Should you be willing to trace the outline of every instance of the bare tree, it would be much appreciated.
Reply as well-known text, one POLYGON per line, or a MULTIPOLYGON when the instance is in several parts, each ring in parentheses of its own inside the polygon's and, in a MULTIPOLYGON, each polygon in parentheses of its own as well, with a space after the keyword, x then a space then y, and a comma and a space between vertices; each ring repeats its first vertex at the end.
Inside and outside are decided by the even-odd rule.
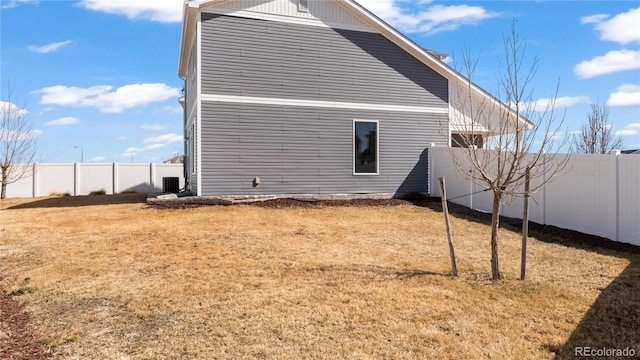
POLYGON ((526 43, 518 36, 514 22, 509 36, 503 36, 504 56, 501 60, 497 79, 498 89, 495 97, 489 96, 472 83, 472 79, 478 60, 471 57, 468 51, 463 56, 463 70, 468 80, 458 82, 452 90, 452 109, 449 130, 452 134, 452 145, 462 148, 452 152, 452 160, 458 172, 493 194, 491 229, 491 266, 492 280, 501 279, 499 264, 498 239, 499 217, 502 204, 524 194, 523 184, 529 168, 532 183, 529 191, 534 192, 566 167, 569 155, 555 156, 566 143, 559 135, 565 116, 558 117, 555 111, 555 102, 558 88, 542 109, 532 99, 533 90, 532 83, 538 69, 538 59, 534 58, 530 63, 525 63, 526 43))
POLYGON ((30 175, 33 168, 32 165, 38 149, 36 133, 33 131, 28 112, 24 103, 20 106, 16 104, 16 88, 11 82, 7 82, 6 93, 2 93, 2 101, 0 101, 0 109, 2 113, 2 118, 0 124, 0 158, 1 184, 0 199, 6 198, 6 186, 30 175))
POLYGON ((578 153, 591 154, 607 154, 613 149, 620 149, 623 145, 623 139, 620 137, 615 137, 608 119, 609 115, 609 109, 606 103, 600 104, 591 104, 591 112, 588 116, 588 123, 582 125, 579 134, 574 137, 574 147, 578 153))

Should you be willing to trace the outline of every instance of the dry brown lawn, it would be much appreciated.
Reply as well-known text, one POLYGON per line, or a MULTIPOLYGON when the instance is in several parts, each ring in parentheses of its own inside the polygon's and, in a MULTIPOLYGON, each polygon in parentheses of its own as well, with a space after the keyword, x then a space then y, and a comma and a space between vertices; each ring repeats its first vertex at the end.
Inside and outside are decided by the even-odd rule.
POLYGON ((506 279, 497 283, 489 280, 489 227, 474 220, 453 215, 452 224, 460 278, 451 277, 449 256, 442 214, 428 207, 410 206, 379 207, 261 208, 248 205, 169 210, 147 208, 139 194, 49 199, 11 199, 0 202, 0 287, 16 296, 31 316, 44 344, 70 359, 238 358, 473 359, 529 359, 572 358, 573 346, 628 346, 640 351, 638 336, 638 255, 566 246, 530 237, 528 281, 519 282, 520 235, 505 228, 500 231, 501 268, 506 279), (614 334, 598 343, 588 337, 597 327, 614 334), (613 310, 607 296, 617 299, 632 294, 613 310), (623 319, 606 319, 610 310, 623 319), (594 307, 604 300, 603 310, 594 307))

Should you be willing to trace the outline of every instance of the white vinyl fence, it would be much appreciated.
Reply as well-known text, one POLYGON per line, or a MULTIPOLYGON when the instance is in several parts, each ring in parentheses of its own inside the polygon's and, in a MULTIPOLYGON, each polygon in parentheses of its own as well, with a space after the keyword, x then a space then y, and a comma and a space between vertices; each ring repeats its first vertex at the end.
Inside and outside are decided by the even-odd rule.
POLYGON ((7 186, 7 197, 34 197, 47 196, 52 193, 68 193, 73 196, 86 195, 94 191, 104 190, 106 194, 116 194, 129 191, 142 192, 159 192, 163 190, 163 177, 177 177, 179 181, 179 187, 184 188, 183 164, 158 164, 152 163, 148 164, 130 163, 36 163, 31 165, 32 169, 27 176, 17 182, 7 186))
MULTIPOLYGON (((634 155, 612 154, 605 155, 572 155, 564 172, 557 176, 531 196, 529 203, 529 219, 533 222, 577 231, 640 246, 640 156, 634 155)), ((475 209, 491 213, 493 196, 490 191, 469 195, 485 189, 481 183, 476 184, 458 173, 451 159, 452 153, 462 149, 431 147, 431 196, 441 196, 437 178, 444 176, 446 180, 447 196, 452 202, 475 209)), ((513 218, 522 218, 523 210, 522 198, 517 198, 502 207, 501 215, 513 218)))

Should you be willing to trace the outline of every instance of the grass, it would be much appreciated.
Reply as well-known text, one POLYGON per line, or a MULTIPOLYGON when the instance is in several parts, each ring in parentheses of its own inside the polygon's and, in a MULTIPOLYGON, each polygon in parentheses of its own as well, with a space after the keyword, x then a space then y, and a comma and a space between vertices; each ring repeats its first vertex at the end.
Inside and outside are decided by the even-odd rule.
POLYGON ((9 292, 29 288, 18 297, 32 317, 45 345, 71 358, 139 359, 158 358, 365 358, 421 359, 426 358, 508 358, 531 359, 572 358, 572 346, 625 345, 640 351, 637 335, 639 301, 637 280, 638 256, 604 250, 570 247, 530 238, 528 280, 521 283, 519 277, 519 234, 501 228, 501 265, 506 281, 490 282, 489 227, 470 218, 451 217, 460 277, 452 277, 442 214, 430 208, 411 206, 361 208, 337 207, 273 209, 243 206, 164 210, 147 209, 140 194, 102 196, 103 204, 96 204, 96 197, 4 200, 0 204, 0 286, 9 292), (594 328, 605 329, 609 337, 594 340, 589 337, 594 328), (610 319, 604 315, 618 309, 620 315, 610 319), (609 291, 617 303, 602 296, 609 291))

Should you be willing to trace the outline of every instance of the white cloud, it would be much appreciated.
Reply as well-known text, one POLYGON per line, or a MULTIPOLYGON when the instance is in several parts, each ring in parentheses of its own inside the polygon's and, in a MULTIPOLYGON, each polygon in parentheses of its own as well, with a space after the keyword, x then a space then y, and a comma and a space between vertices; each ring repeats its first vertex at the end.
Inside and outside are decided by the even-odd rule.
POLYGON ((640 123, 629 123, 625 128, 625 129, 617 131, 615 134, 618 136, 631 136, 640 135, 640 123))
POLYGON ((9 118, 14 118, 23 117, 29 114, 29 110, 19 108, 17 105, 10 102, 0 101, 0 113, 2 114, 2 118, 6 119, 9 118))
POLYGON ((122 155, 125 156, 129 156, 136 155, 139 153, 151 150, 153 150, 161 148, 165 146, 165 144, 149 144, 143 148, 135 147, 128 147, 122 155))
POLYGON ((627 70, 640 69, 640 50, 628 50, 625 49, 617 51, 611 51, 604 55, 596 57, 591 60, 582 62, 576 65, 574 69, 575 74, 580 78, 590 78, 606 74, 627 70))
POLYGON ((620 130, 615 133, 615 135, 620 136, 632 136, 637 135, 639 134, 638 130, 630 129, 623 129, 625 130, 620 130))
POLYGON ((37 0, 10 0, 6 1, 3 1, 3 3, 0 7, 2 9, 8 9, 17 7, 18 5, 25 4, 37 4, 40 2, 37 0))
MULTIPOLYGON (((572 97, 568 96, 563 97, 559 97, 555 99, 555 104, 553 104, 556 109, 569 107, 577 104, 584 103, 591 103, 590 97, 584 96, 574 96, 572 97)), ((549 98, 542 98, 537 100, 533 103, 531 105, 534 111, 544 111, 550 106, 553 99, 549 98)))
POLYGON ((98 162, 102 161, 106 159, 106 157, 102 156, 95 156, 97 157, 93 157, 88 160, 91 162, 98 162))
POLYGON ((130 19, 142 19, 166 23, 175 22, 181 22, 182 18, 182 9, 184 1, 172 0, 139 1, 123 0, 82 0, 79 5, 91 10, 120 15, 124 15, 130 19))
POLYGON ((128 139, 128 137, 124 136, 120 136, 115 139, 119 141, 120 141, 128 139))
POLYGON ((161 148, 165 146, 165 144, 151 144, 147 146, 146 145, 145 150, 152 150, 161 148))
POLYGON ((596 14, 592 15, 583 17, 580 18, 580 23, 583 24, 595 23, 599 23, 606 19, 610 17, 610 15, 606 14, 596 14))
POLYGON ((141 125, 141 128, 145 130, 164 130, 165 128, 165 126, 158 124, 145 124, 141 125))
POLYGON ((599 14, 581 18, 581 23, 595 23, 595 29, 600 32, 600 39, 603 40, 616 42, 620 44, 640 43, 640 31, 638 31, 638 25, 640 22, 640 7, 639 7, 617 15, 611 18, 605 14, 599 14))
POLYGON ((44 124, 46 126, 56 126, 71 125, 79 123, 79 119, 78 119, 74 117, 64 117, 59 119, 50 121, 44 124))
POLYGON ((616 89, 616 92, 610 94, 608 101, 608 105, 615 106, 640 105, 640 85, 630 84, 624 84, 616 89))
POLYGON ((483 20, 499 16, 502 14, 490 11, 480 6, 460 5, 452 5, 448 6, 440 5, 430 5, 431 1, 419 1, 417 5, 421 5, 425 9, 415 10, 410 9, 404 4, 408 1, 388 0, 359 0, 358 2, 366 8, 401 31, 408 33, 420 33, 431 34, 444 31, 449 31, 454 30, 463 25, 474 25, 483 20))
POLYGON ((105 85, 95 86, 88 88, 69 87, 60 85, 45 88, 32 92, 34 93, 43 94, 40 101, 41 104, 50 104, 63 106, 84 107, 97 107, 101 112, 108 113, 119 113, 127 109, 156 102, 161 102, 173 97, 178 97, 180 94, 180 89, 176 88, 172 88, 165 84, 159 83, 152 83, 148 84, 134 84, 122 86, 113 91, 111 86, 105 85))
MULTIPOLYGON (((5 132, 3 138, 8 139, 12 139, 23 140, 32 139, 40 137, 43 133, 43 131, 39 130, 32 130, 24 132, 17 132, 13 130, 8 130, 10 131, 5 132)), ((2 141, 0 138, 0 142, 2 141)))
POLYGON ((39 53, 49 53, 57 51, 60 48, 74 43, 70 40, 66 40, 66 41, 52 43, 41 46, 29 45, 28 50, 39 53))
POLYGON ((135 147, 130 147, 125 150, 125 154, 130 153, 134 153, 134 154, 139 152, 144 151, 144 149, 135 147))
POLYGON ((181 142, 183 141, 183 137, 184 136, 173 133, 170 133, 166 134, 154 137, 150 137, 143 140, 143 143, 166 143, 181 142))

